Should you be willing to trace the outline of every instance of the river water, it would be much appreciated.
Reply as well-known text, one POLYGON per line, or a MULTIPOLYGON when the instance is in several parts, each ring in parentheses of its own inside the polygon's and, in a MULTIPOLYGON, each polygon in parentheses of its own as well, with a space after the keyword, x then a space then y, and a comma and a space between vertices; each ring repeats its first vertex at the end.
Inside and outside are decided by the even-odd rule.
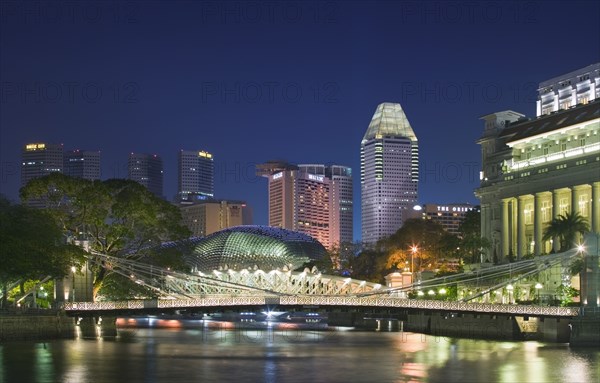
POLYGON ((179 326, 175 320, 171 328, 120 329, 118 338, 112 340, 92 339, 58 340, 45 342, 9 342, 0 344, 0 383, 55 382, 99 383, 106 382, 402 382, 600 382, 600 349, 572 349, 566 344, 543 343, 534 341, 493 341, 437 337, 405 332, 360 332, 339 328, 332 331, 317 331, 290 326, 276 329, 260 330, 236 327, 231 323, 215 328, 187 328, 179 326))

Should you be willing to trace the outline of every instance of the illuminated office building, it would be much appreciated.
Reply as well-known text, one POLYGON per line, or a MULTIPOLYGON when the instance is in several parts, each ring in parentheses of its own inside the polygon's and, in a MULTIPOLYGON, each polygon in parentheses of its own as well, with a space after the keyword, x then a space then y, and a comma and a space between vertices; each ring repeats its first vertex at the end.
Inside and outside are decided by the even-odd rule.
POLYGON ((380 239, 396 232, 402 225, 405 219, 403 215, 416 204, 417 198, 418 176, 418 143, 417 138, 400 104, 388 103, 382 103, 377 108, 366 132, 361 142, 361 175, 362 241, 366 243, 373 243, 380 239))
POLYGON ((187 196, 191 194, 212 197, 214 196, 214 159, 212 154, 205 151, 195 151, 181 150, 178 159, 178 198, 183 201, 187 199, 187 196))
POLYGON ((42 177, 54 172, 62 172, 64 164, 63 161, 63 144, 34 143, 24 145, 22 152, 21 181, 22 186, 26 185, 31 179, 42 177))

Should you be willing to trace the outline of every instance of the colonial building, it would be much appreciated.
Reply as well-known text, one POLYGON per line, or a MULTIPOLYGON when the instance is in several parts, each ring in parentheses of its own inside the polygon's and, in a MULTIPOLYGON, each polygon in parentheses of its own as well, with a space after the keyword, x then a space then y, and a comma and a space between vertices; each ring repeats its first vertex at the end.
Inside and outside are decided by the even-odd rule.
POLYGON ((535 119, 529 120, 519 113, 508 111, 495 113, 482 117, 485 122, 484 134, 478 141, 482 149, 481 185, 475 192, 481 202, 481 235, 493 243, 487 255, 499 259, 511 255, 519 259, 528 254, 538 255, 558 250, 560 245, 556 239, 543 241, 543 232, 552 219, 568 212, 578 213, 586 219, 595 233, 600 232, 600 98, 588 103, 541 115, 535 119))

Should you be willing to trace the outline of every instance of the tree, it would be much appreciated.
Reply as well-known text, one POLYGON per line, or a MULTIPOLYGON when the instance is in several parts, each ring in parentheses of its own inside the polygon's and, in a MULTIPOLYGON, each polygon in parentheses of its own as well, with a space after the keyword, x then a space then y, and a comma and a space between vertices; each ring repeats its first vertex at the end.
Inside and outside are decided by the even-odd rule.
POLYGON ((6 305, 8 286, 13 283, 30 279, 39 280, 46 276, 58 278, 65 276, 72 265, 81 263, 83 259, 83 252, 81 248, 67 244, 60 228, 47 212, 20 205, 14 205, 0 195, 0 282, 3 290, 2 307, 6 305))
MULTIPOLYGON (((91 249, 99 253, 134 260, 148 260, 149 249, 156 247, 166 241, 179 240, 189 237, 190 231, 181 224, 181 214, 177 207, 155 196, 139 183, 130 180, 112 179, 104 181, 93 181, 71 177, 58 173, 53 173, 47 176, 34 179, 21 189, 21 199, 25 202, 32 200, 44 201, 46 208, 68 237, 89 240, 91 249)), ((103 267, 93 266, 94 282, 93 295, 95 300, 106 279, 112 272, 103 267)))
POLYGON ((481 261, 482 250, 490 247, 490 243, 488 239, 481 236, 481 215, 479 209, 476 208, 466 213, 466 214, 459 227, 460 239, 460 248, 465 257, 472 263, 477 263, 481 261))
POLYGON ((544 231, 543 240, 546 241, 555 238, 559 241, 561 252, 567 251, 574 243, 577 234, 583 234, 589 231, 589 226, 586 219, 577 212, 575 213, 567 213, 564 215, 560 215, 556 218, 553 219, 544 231))

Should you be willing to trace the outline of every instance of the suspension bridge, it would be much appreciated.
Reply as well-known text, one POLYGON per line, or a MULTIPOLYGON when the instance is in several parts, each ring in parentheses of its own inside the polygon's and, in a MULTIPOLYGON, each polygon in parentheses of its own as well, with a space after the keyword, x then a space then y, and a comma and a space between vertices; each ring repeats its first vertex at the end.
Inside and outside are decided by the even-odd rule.
POLYGON ((302 271, 246 269, 240 270, 215 270, 209 273, 197 272, 185 273, 130 260, 92 252, 89 257, 90 262, 117 273, 146 288, 153 293, 154 298, 127 301, 65 302, 62 308, 71 314, 135 312, 143 313, 152 310, 199 309, 248 307, 312 307, 335 308, 345 307, 366 308, 398 308, 458 312, 491 313, 559 317, 573 317, 579 314, 579 307, 564 307, 514 304, 513 289, 521 284, 537 280, 543 275, 557 269, 561 280, 566 280, 569 266, 576 257, 582 257, 582 248, 576 248, 563 253, 542 256, 527 260, 484 268, 474 271, 416 282, 400 287, 387 287, 380 284, 348 278, 323 274, 315 268, 302 271), (436 299, 408 299, 409 292, 417 292, 419 296, 438 294, 449 286, 461 286, 469 290, 455 301, 436 299))

